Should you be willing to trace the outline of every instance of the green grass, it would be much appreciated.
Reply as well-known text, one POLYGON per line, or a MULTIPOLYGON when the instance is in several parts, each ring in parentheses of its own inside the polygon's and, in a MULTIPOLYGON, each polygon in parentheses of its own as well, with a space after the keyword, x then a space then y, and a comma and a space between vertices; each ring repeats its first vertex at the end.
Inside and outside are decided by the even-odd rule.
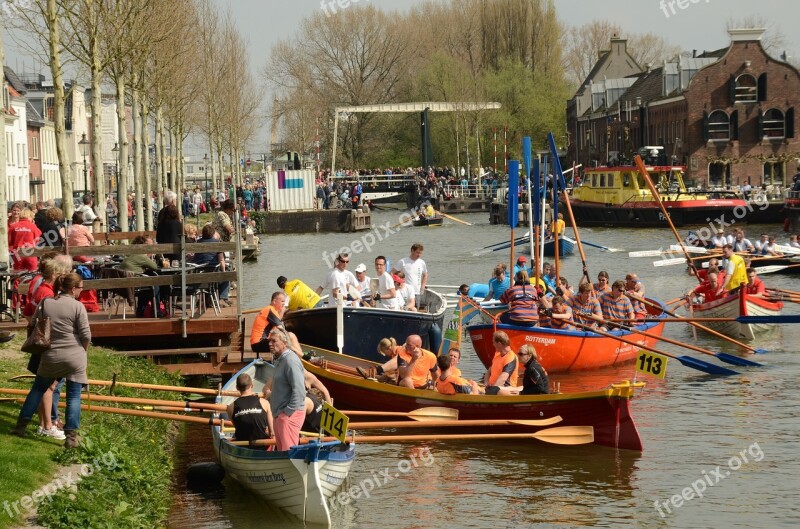
MULTIPOLYGON (((171 423, 160 420, 82 411, 80 432, 85 441, 78 450, 63 450, 62 442, 32 435, 24 439, 9 436, 8 430, 14 426, 21 404, 0 401, 0 499, 0 529, 17 526, 22 520, 21 516, 10 517, 3 502, 12 503, 32 494, 51 480, 58 465, 78 463, 91 466, 92 473, 80 481, 76 491, 66 487, 53 494, 39 509, 39 523, 47 527, 60 528, 74 527, 97 528, 144 528, 163 526, 169 509, 173 443, 178 429, 171 423)), ((91 347, 89 353, 89 378, 110 380, 115 372, 120 380, 172 385, 179 385, 179 378, 164 372, 145 360, 127 358, 102 349, 91 347)), ((0 386, 29 389, 31 379, 15 382, 6 382, 11 376, 26 373, 27 355, 18 352, 22 341, 19 337, 0 347, 0 386)), ((149 392, 117 387, 116 395, 163 399, 176 398, 162 392, 149 392)))

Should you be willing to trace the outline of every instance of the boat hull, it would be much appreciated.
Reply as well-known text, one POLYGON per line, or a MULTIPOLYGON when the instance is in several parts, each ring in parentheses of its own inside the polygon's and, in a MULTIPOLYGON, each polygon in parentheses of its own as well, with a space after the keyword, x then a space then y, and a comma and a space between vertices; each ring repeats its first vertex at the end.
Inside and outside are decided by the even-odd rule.
MULTIPOLYGON (((574 216, 578 226, 656 227, 669 227, 657 202, 631 202, 620 205, 597 203, 571 199, 571 205, 574 216)), ((664 203, 673 225, 678 226, 707 224, 711 220, 721 218, 747 220, 747 215, 742 216, 742 212, 749 212, 747 203, 740 199, 722 199, 669 201, 664 196, 664 203)))
MULTIPOLYGON (((424 349, 438 351, 442 336, 444 315, 447 305, 443 297, 429 289, 422 295, 433 312, 414 312, 375 308, 343 307, 344 329, 344 342, 343 353, 373 361, 386 361, 377 351, 377 346, 382 338, 393 337, 399 343, 404 343, 408 335, 417 334, 422 338, 424 349)), ((286 329, 296 334, 300 342, 318 348, 338 351, 337 342, 336 306, 326 306, 317 308, 286 312, 283 319, 286 329)))
MULTIPOLYGON (((354 446, 334 442, 322 443, 314 442, 293 447, 286 451, 270 451, 234 445, 228 441, 227 435, 217 426, 212 426, 212 437, 216 454, 227 475, 263 498, 303 521, 331 527, 329 500, 346 479, 355 456, 354 446)), ((239 374, 249 373, 254 380, 254 390, 260 392, 265 382, 271 379, 274 367, 257 359, 231 378, 224 388, 235 390, 235 381, 239 374)), ((227 405, 236 397, 220 397, 216 402, 227 405)))
MULTIPOLYGON (((571 255, 574 253, 575 243, 572 239, 562 237, 559 240, 559 256, 561 257, 571 255)), ((555 256, 555 242, 551 239, 544 243, 544 256, 555 256)))
MULTIPOLYGON (((741 316, 779 316, 783 306, 782 302, 772 302, 749 296, 743 290, 738 294, 731 295, 724 298, 707 303, 692 305, 693 317, 700 318, 737 318, 741 316)), ((703 325, 728 336, 746 340, 752 340, 759 334, 766 332, 775 328, 775 324, 750 324, 733 321, 720 322, 719 321, 703 322, 703 325)))
MULTIPOLYGON (((642 442, 630 411, 629 403, 634 390, 628 384, 599 391, 565 394, 499 396, 477 395, 443 395, 431 390, 417 390, 364 379, 354 374, 345 373, 338 369, 332 369, 310 363, 304 362, 306 369, 322 380, 336 400, 337 406, 370 411, 389 411, 406 413, 420 408, 441 406, 459 410, 459 419, 472 420, 505 419, 513 420, 530 419, 543 419, 560 416, 559 426, 592 426, 594 430, 594 444, 620 449, 642 451, 642 442)), ((335 362, 352 370, 357 366, 367 367, 371 366, 362 360, 325 351, 317 351, 325 362, 335 362)), ((535 432, 531 427, 513 426, 492 427, 492 432, 535 432)))

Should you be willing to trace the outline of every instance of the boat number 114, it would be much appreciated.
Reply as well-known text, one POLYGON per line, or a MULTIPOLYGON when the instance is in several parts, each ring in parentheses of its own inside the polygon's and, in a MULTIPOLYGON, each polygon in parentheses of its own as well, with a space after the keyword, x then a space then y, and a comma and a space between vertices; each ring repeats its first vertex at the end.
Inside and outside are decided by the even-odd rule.
POLYGON ((323 431, 334 436, 341 442, 346 442, 346 435, 348 426, 349 418, 345 415, 326 402, 323 405, 321 427, 323 431))
POLYGON ((643 373, 655 376, 659 378, 665 378, 668 358, 662 355, 645 351, 641 351, 637 357, 636 370, 643 373))

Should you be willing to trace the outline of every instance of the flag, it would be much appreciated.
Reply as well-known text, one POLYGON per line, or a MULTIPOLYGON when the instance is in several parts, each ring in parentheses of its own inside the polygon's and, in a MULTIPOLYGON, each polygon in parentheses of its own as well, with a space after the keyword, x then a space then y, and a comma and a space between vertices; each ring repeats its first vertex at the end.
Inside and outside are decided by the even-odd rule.
POLYGON ((466 324, 480 312, 481 308, 468 297, 461 295, 459 299, 451 320, 448 324, 443 336, 438 355, 447 354, 452 347, 461 348, 461 343, 464 325, 466 324))

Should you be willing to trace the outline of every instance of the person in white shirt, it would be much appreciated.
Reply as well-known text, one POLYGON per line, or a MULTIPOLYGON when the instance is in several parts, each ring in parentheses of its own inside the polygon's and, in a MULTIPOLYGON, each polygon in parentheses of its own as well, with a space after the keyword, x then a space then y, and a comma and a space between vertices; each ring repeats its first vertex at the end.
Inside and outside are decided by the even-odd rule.
POLYGON ((427 285, 428 279, 428 270, 426 264, 421 258, 424 248, 421 243, 414 243, 411 248, 410 256, 399 259, 392 269, 392 273, 396 274, 401 271, 404 272, 405 282, 412 287, 416 300, 416 304, 420 295, 427 285))
POLYGON ((415 298, 413 287, 409 283, 405 281, 404 273, 401 271, 392 276, 394 281, 396 292, 397 305, 400 310, 416 311, 415 298))
POLYGON ((326 276, 322 284, 316 290, 317 294, 321 294, 325 289, 330 289, 331 293, 331 299, 334 304, 340 290, 345 299, 349 297, 348 291, 350 285, 358 290, 358 282, 352 272, 345 270, 349 261, 349 255, 345 254, 339 254, 336 258, 334 267, 326 276))
POLYGON ((366 274, 366 266, 364 263, 360 263, 355 270, 355 276, 359 286, 357 288, 361 296, 363 306, 369 306, 371 295, 370 279, 366 274))
POLYGON ((762 255, 767 255, 767 251, 765 250, 765 246, 767 246, 769 242, 769 237, 767 233, 762 233, 759 240, 755 242, 754 246, 755 248, 755 253, 762 255))
POLYGON ((724 233, 724 230, 718 230, 717 235, 711 239, 711 243, 713 248, 717 249, 721 249, 724 245, 730 243, 724 233))
POLYGON ((94 220, 97 216, 93 209, 93 199, 89 194, 83 196, 83 204, 75 210, 83 213, 84 225, 91 225, 94 220))
POLYGON ((378 286, 377 290, 373 295, 373 301, 380 304, 383 308, 394 309, 398 309, 397 298, 397 294, 394 281, 391 275, 386 270, 386 257, 381 255, 375 258, 376 281, 378 281, 378 286))

